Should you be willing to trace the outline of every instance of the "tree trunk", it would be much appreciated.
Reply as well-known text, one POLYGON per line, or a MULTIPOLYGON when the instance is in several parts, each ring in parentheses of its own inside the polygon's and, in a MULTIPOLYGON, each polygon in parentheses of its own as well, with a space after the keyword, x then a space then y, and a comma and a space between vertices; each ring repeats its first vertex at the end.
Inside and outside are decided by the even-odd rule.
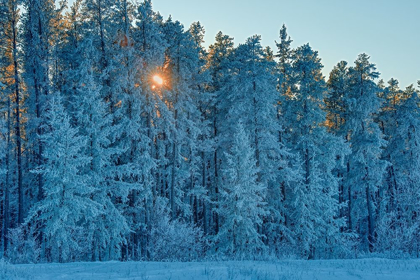
MULTIPOLYGON (((352 217, 352 206, 353 208, 352 201, 352 189, 351 184, 348 184, 348 220, 348 227, 349 231, 351 231, 353 230, 352 217)), ((348 160, 347 165, 347 174, 351 173, 350 172, 350 163, 348 160)))
POLYGON ((10 192, 10 152, 9 154, 11 143, 11 103, 9 97, 7 103, 8 108, 7 115, 7 131, 6 150, 6 154, 5 163, 6 167, 5 182, 3 192, 3 231, 2 229, 3 237, 3 252, 5 256, 7 254, 8 244, 8 234, 10 214, 9 215, 10 202, 9 198, 10 192))
POLYGON ((12 32, 12 49, 13 53, 14 75, 14 81, 15 103, 15 116, 16 120, 15 127, 16 140, 17 156, 17 167, 18 199, 18 222, 19 224, 23 223, 24 210, 23 207, 23 196, 24 196, 22 180, 22 151, 20 119, 20 85, 18 69, 17 46, 17 6, 15 2, 13 2, 12 20, 11 24, 12 32))

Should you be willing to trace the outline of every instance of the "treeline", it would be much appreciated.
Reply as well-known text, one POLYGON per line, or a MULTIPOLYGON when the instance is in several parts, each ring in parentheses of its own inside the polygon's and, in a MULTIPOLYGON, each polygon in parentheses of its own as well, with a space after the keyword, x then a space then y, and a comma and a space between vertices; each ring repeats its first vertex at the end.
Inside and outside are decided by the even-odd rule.
POLYGON ((1 255, 15 262, 48 262, 124 260, 191 260, 209 257, 232 258, 257 258, 267 256, 295 256, 303 258, 340 258, 372 253, 418 257, 420 245, 420 121, 418 92, 413 85, 401 90, 395 78, 384 84, 367 54, 361 54, 352 66, 343 61, 335 66, 326 82, 320 57, 308 44, 293 49, 285 25, 281 28, 276 50, 261 46, 260 35, 252 37, 235 48, 232 38, 219 32, 209 49, 203 47, 204 28, 197 21, 187 29, 179 22, 153 11, 150 0, 136 5, 128 0, 77 0, 67 9, 65 1, 39 0, 0 0, 0 115, 1 255))

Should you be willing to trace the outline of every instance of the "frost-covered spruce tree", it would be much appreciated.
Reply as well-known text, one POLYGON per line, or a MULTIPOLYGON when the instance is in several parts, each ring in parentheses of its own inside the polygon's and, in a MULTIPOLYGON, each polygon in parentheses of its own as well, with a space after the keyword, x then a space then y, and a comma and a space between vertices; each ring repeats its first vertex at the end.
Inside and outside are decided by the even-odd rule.
POLYGON ((225 148, 224 143, 229 143, 238 118, 242 118, 243 124, 251 137, 251 145, 255 152, 256 163, 259 170, 257 174, 258 182, 262 184, 267 191, 269 202, 268 207, 269 213, 265 219, 263 232, 267 235, 267 242, 273 244, 278 242, 285 237, 287 231, 284 224, 285 204, 283 200, 287 186, 296 179, 297 174, 292 168, 293 156, 281 140, 279 134, 283 127, 276 108, 279 100, 279 95, 276 89, 275 62, 267 56, 260 43, 261 38, 255 35, 247 40, 245 44, 241 44, 233 53, 230 58, 230 74, 226 79, 221 89, 225 94, 225 100, 219 104, 219 111, 225 119, 219 127, 220 132, 219 141, 222 145, 221 149, 225 148))
MULTIPOLYGON (((162 78, 161 72, 165 59, 165 52, 167 45, 164 37, 162 16, 152 9, 152 4, 150 0, 145 0, 139 6, 135 17, 136 25, 133 31, 135 55, 140 58, 138 67, 139 71, 135 77, 138 81, 134 84, 141 89, 141 96, 135 97, 142 97, 139 109, 141 110, 142 126, 142 130, 150 141, 148 144, 148 152, 156 166, 152 172, 161 178, 165 176, 162 170, 166 164, 164 160, 160 160, 166 152, 163 144, 165 136, 161 137, 157 135, 164 135, 167 130, 159 123, 160 117, 165 114, 160 107, 162 107, 162 100, 155 90, 157 85, 154 79, 155 76, 162 78)), ((165 179, 155 181, 152 177, 148 177, 148 183, 151 188, 154 202, 156 199, 157 194, 163 192, 165 179), (160 186, 159 181, 163 183, 160 186)))
POLYGON ((292 39, 288 36, 286 27, 284 24, 280 30, 280 41, 276 42, 277 52, 275 56, 278 60, 275 69, 275 75, 277 79, 277 90, 276 105, 278 138, 279 152, 276 158, 277 163, 279 167, 276 177, 276 183, 269 188, 267 193, 268 211, 270 212, 265 219, 265 229, 267 238, 267 242, 272 248, 276 254, 280 254, 285 253, 278 250, 285 245, 293 243, 294 239, 290 230, 290 220, 289 215, 294 207, 292 203, 292 195, 293 190, 302 180, 302 171, 299 156, 289 148, 288 139, 286 136, 285 131, 289 125, 288 121, 290 110, 286 110, 286 106, 291 105, 285 101, 295 87, 292 63, 294 55, 294 51, 291 47, 292 39))
POLYGON ((153 213, 153 205, 158 194, 155 177, 158 172, 156 168, 159 139, 157 137, 158 119, 157 114, 156 97, 152 91, 153 81, 153 76, 159 72, 164 60, 165 43, 163 37, 160 16, 152 10, 151 1, 143 1, 136 12, 129 1, 122 1, 113 6, 114 11, 112 14, 113 22, 119 29, 114 32, 115 40, 109 51, 112 57, 110 66, 112 101, 111 111, 114 118, 113 122, 121 128, 115 132, 116 145, 126 151, 114 159, 120 167, 126 165, 131 166, 128 173, 120 179, 128 186, 133 184, 138 186, 128 194, 128 201, 124 201, 124 214, 132 230, 127 245, 123 249, 123 259, 138 259, 144 257, 146 253, 148 232, 153 213), (135 25, 131 24, 130 19, 135 19, 135 25))
POLYGON ((69 8, 69 10, 66 14, 66 20, 67 24, 65 29, 62 30, 65 40, 62 40, 58 53, 58 59, 60 66, 59 68, 60 72, 60 78, 55 83, 56 89, 61 93, 63 104, 71 119, 72 124, 76 124, 75 119, 77 108, 75 108, 78 97, 77 89, 80 78, 80 73, 78 70, 83 58, 83 49, 81 44, 84 39, 83 24, 82 0, 76 0, 69 8))
POLYGON ((197 151, 201 156, 196 159, 199 166, 196 171, 196 184, 194 189, 193 214, 195 223, 201 226, 206 235, 208 231, 209 211, 209 180, 210 182, 209 162, 212 158, 212 153, 214 145, 214 140, 211 136, 211 121, 209 118, 209 109, 213 100, 213 95, 209 92, 208 87, 211 81, 210 74, 206 66, 207 60, 207 52, 204 46, 203 47, 205 31, 200 22, 194 22, 190 27, 188 31, 192 37, 192 47, 196 55, 195 60, 196 61, 192 76, 194 81, 191 88, 195 91, 194 98, 194 102, 201 114, 197 124, 200 132, 198 139, 197 151))
POLYGON ((278 50, 276 56, 279 60, 277 64, 278 84, 279 91, 282 97, 284 96, 294 87, 292 74, 293 72, 292 62, 293 58, 293 51, 291 47, 291 44, 293 41, 287 33, 287 29, 284 24, 280 30, 280 42, 275 42, 278 50))
POLYGON ((387 167, 386 173, 384 176, 384 185, 378 197, 378 215, 377 219, 382 219, 382 216, 386 215, 386 211, 393 211, 395 208, 395 203, 394 196, 397 185, 395 174, 395 167, 392 163, 390 154, 395 150, 397 143, 395 142, 396 130, 399 124, 396 119, 397 107, 404 97, 402 89, 400 91, 398 80, 391 78, 388 82, 388 86, 382 88, 380 83, 378 83, 378 87, 382 89, 378 91, 378 95, 382 100, 380 111, 375 114, 375 120, 378 124, 383 134, 384 139, 389 143, 385 146, 382 152, 382 158, 391 163, 387 167))
POLYGON ((294 106, 294 103, 286 102, 287 99, 292 97, 293 94, 296 90, 296 78, 294 73, 293 62, 295 58, 295 50, 291 46, 292 40, 288 34, 286 26, 284 24, 280 30, 280 42, 276 42, 277 50, 276 56, 278 60, 276 67, 277 89, 279 93, 278 100, 277 99, 279 125, 280 129, 278 137, 280 142, 286 143, 288 140, 284 130, 290 129, 290 125, 286 120, 293 118, 293 112, 298 109, 287 106, 294 106), (291 116, 287 114, 292 114, 291 116))
MULTIPOLYGON (((57 44, 55 35, 58 26, 57 22, 60 16, 60 8, 56 9, 54 1, 50 0, 35 0, 31 1, 23 1, 25 10, 22 21, 22 49, 24 54, 23 73, 24 80, 27 87, 28 98, 26 103, 28 123, 26 128, 28 137, 29 169, 36 168, 43 164, 44 160, 42 157, 44 147, 40 138, 43 133, 41 127, 45 121, 44 113, 46 110, 45 106, 48 102, 48 96, 51 91, 51 80, 52 74, 50 70, 53 61, 52 48, 57 44)), ((31 191, 32 195, 36 196, 38 201, 42 199, 43 179, 41 174, 37 174, 36 178, 31 178, 28 173, 28 177, 33 187, 31 191)))
POLYGON ((171 114, 165 121, 169 123, 166 125, 170 130, 167 136, 169 143, 169 152, 170 176, 168 181, 170 188, 169 198, 172 217, 182 216, 193 219, 192 206, 193 199, 200 198, 206 192, 202 187, 198 172, 201 165, 201 158, 199 152, 199 140, 204 132, 203 119, 199 107, 201 99, 199 87, 204 87, 201 71, 203 65, 200 59, 200 50, 196 46, 194 39, 189 31, 184 31, 183 27, 179 22, 168 19, 164 26, 165 37, 168 42, 168 46, 164 68, 164 76, 167 81, 167 87, 162 88, 162 99, 166 103, 171 114))
POLYGON ((325 108, 327 112, 327 125, 332 133, 339 136, 345 137, 345 133, 342 129, 345 121, 346 107, 345 99, 348 88, 348 79, 349 79, 347 61, 340 61, 333 69, 330 73, 327 85, 329 89, 329 93, 325 99, 325 108))
POLYGON ((119 115, 123 110, 117 112, 119 107, 120 108, 127 103, 122 99, 126 99, 128 95, 132 95, 134 91, 139 91, 139 84, 140 78, 138 73, 141 68, 140 65, 140 59, 136 52, 134 45, 133 32, 134 27, 131 23, 136 9, 130 0, 117 1, 112 7, 113 12, 111 14, 113 43, 109 45, 108 56, 110 66, 108 75, 111 77, 110 84, 110 90, 112 93, 112 98, 110 106, 111 112, 114 116, 114 122, 125 117, 119 115))
POLYGON ((361 250, 373 250, 375 229, 377 205, 376 197, 383 185, 384 175, 388 164, 385 160, 381 159, 383 148, 386 144, 378 125, 374 120, 374 114, 378 112, 381 104, 382 103, 377 95, 378 89, 374 81, 379 75, 374 64, 369 62, 369 56, 365 54, 361 54, 357 59, 354 66, 349 69, 349 86, 346 100, 348 108, 346 115, 345 125, 343 127, 347 134, 347 141, 350 145, 351 149, 351 154, 346 158, 347 171, 344 176, 345 190, 348 194, 347 198, 348 220, 348 229, 352 232, 358 233, 361 238, 361 250))
POLYGON ((70 125, 70 119, 63 107, 61 99, 58 93, 49 103, 46 115, 46 122, 43 128, 45 132, 41 138, 44 147, 43 154, 45 161, 35 172, 42 174, 44 179, 43 190, 45 197, 33 206, 26 221, 34 230, 38 234, 42 232, 42 249, 47 260, 50 261, 59 262, 82 259, 86 244, 84 242, 89 233, 86 225, 94 223, 97 216, 102 213, 101 206, 91 199, 95 192, 95 188, 89 185, 90 178, 81 171, 91 162, 91 158, 84 155, 83 151, 87 143, 87 138, 78 134, 78 129, 70 125))
MULTIPOLYGON (((343 139, 346 139, 347 133, 344 127, 346 119, 346 113, 348 109, 348 103, 346 97, 348 91, 349 81, 349 77, 348 73, 349 69, 346 61, 340 61, 333 69, 330 73, 327 85, 329 90, 327 95, 325 98, 326 124, 329 132, 343 139)), ((346 165, 338 165, 333 172, 338 179, 339 177, 339 183, 338 200, 341 206, 339 212, 340 212, 339 216, 346 218, 347 216, 347 212, 343 204, 344 204, 348 193, 345 190, 343 177, 346 172, 346 165)), ((344 231, 344 225, 339 231, 344 231)), ((344 160, 342 157, 338 160, 344 160)))
MULTIPOLYGON (((290 118, 286 114, 290 112, 294 110, 286 109, 286 106, 294 104, 284 102, 288 95, 289 97, 295 89, 296 84, 295 79, 293 72, 294 70, 292 65, 294 57, 295 50, 291 48, 291 44, 293 41, 287 33, 287 29, 284 24, 280 30, 280 42, 276 42, 277 50, 276 58, 279 58, 276 66, 277 82, 277 88, 279 92, 278 101, 279 108, 278 109, 278 115, 280 123, 285 119, 290 118)), ((279 131, 279 137, 280 141, 284 141, 282 135, 282 131, 279 131)))
MULTIPOLYGON (((12 187, 17 186, 16 193, 17 198, 15 210, 18 224, 22 223, 27 209, 24 204, 25 188, 25 182, 24 173, 26 169, 23 163, 23 144, 22 133, 23 123, 22 116, 23 112, 22 108, 23 102, 21 71, 21 60, 20 49, 21 39, 19 32, 19 20, 20 16, 19 5, 19 1, 14 0, 12 1, 2 1, 0 11, 0 23, 2 27, 0 33, 0 82, 4 83, 1 89, 1 97, 7 111, 7 119, 10 138, 9 144, 10 158, 10 171, 15 170, 15 172, 10 172, 6 182, 12 192, 12 187), (16 176, 16 180, 11 179, 16 176)), ((11 214, 10 217, 15 216, 10 211, 7 215, 11 214)))
POLYGON ((406 97, 396 104, 393 121, 395 121, 395 125, 394 132, 388 143, 389 149, 389 158, 393 172, 392 189, 384 190, 387 191, 385 207, 380 213, 377 232, 378 238, 377 250, 394 254, 407 253, 414 256, 418 253, 420 242, 419 236, 420 222, 418 215, 420 211, 420 190, 419 186, 420 178, 420 112, 419 108, 420 100, 413 86, 409 86, 404 93, 406 97))
POLYGON ((124 15, 121 15, 118 11, 123 1, 101 0, 82 0, 82 9, 81 9, 83 20, 83 27, 82 32, 84 38, 92 40, 94 46, 98 55, 95 56, 96 59, 92 62, 96 72, 100 74, 96 78, 101 86, 101 95, 107 103, 109 107, 108 109, 112 114, 119 100, 113 95, 117 94, 112 87, 113 78, 110 74, 112 71, 113 47, 120 43, 121 38, 117 37, 124 33, 121 31, 121 21, 124 20, 124 15))
POLYGON ((253 36, 248 39, 245 44, 241 44, 235 51, 232 60, 231 75, 225 84, 226 99, 224 103, 220 105, 222 112, 224 109, 226 119, 221 126, 221 133, 227 143, 232 136, 233 129, 236 125, 238 118, 242 119, 245 128, 249 133, 252 147, 255 151, 255 156, 257 167, 260 168, 258 175, 258 181, 264 184, 265 187, 276 179, 276 173, 279 167, 277 161, 279 153, 279 148, 277 135, 278 131, 277 113, 275 108, 278 94, 276 90, 274 71, 275 62, 266 59, 264 51, 260 44, 261 36, 253 36))
MULTIPOLYGON (((152 170, 155 166, 152 141, 155 129, 150 125, 152 118, 152 113, 145 112, 154 112, 153 107, 154 103, 148 102, 149 94, 147 90, 150 85, 151 76, 145 77, 144 72, 148 63, 145 58, 143 49, 139 47, 135 39, 138 34, 147 35, 152 31, 147 28, 141 31, 135 28, 130 21, 135 15, 134 6, 128 1, 120 1, 112 8, 116 10, 112 13, 113 22, 118 28, 109 51, 111 53, 110 66, 112 101, 111 111, 113 119, 112 124, 118 127, 112 134, 115 140, 111 147, 124 150, 118 154, 112 156, 118 172, 123 171, 122 176, 115 177, 118 181, 114 182, 120 193, 115 198, 118 209, 123 212, 129 226, 132 231, 128 238, 127 243, 123 248, 123 259, 140 259, 146 254, 147 236, 147 231, 152 213, 151 208, 152 198, 156 193, 152 170), (120 191, 129 192, 124 194, 120 191)), ((151 18, 151 26, 157 25, 151 18)), ((146 19, 140 16, 140 22, 146 19)))
POLYGON ((332 251, 339 241, 339 228, 343 220, 338 218, 339 203, 337 199, 338 193, 338 178, 334 176, 333 170, 338 164, 337 157, 343 158, 347 151, 347 147, 343 140, 328 133, 324 123, 327 116, 323 110, 325 97, 327 90, 325 81, 321 71, 323 67, 316 51, 307 44, 296 49, 296 58, 293 65, 297 83, 296 91, 292 92, 291 96, 286 98, 286 103, 294 103, 291 107, 286 104, 286 108, 294 108, 294 111, 287 113, 293 118, 285 120, 290 124, 291 129, 286 132, 291 145, 291 149, 297 153, 302 161, 303 181, 294 188, 292 198, 295 207, 290 215, 292 220, 291 225, 298 247, 302 255, 310 258, 323 255, 332 251))
POLYGON ((99 56, 99 60, 95 62, 95 66, 103 73, 109 65, 109 58, 107 55, 110 42, 110 38, 108 37, 112 34, 111 27, 111 16, 110 14, 112 11, 111 7, 113 6, 114 2, 109 0, 84 0, 82 9, 84 17, 88 20, 85 20, 85 31, 90 30, 89 34, 94 41, 94 45, 100 55, 99 56))
POLYGON ((216 241, 215 245, 217 252, 225 254, 232 257, 251 258, 262 252, 265 248, 263 240, 264 236, 260 232, 263 216, 267 213, 264 209, 266 203, 264 202, 266 190, 265 186, 259 182, 258 177, 259 170, 255 156, 255 151, 252 147, 250 140, 241 121, 235 127, 235 132, 231 141, 229 152, 225 153, 225 160, 222 167, 223 183, 220 190, 221 194, 218 211, 221 218, 221 228, 215 239, 216 241))
POLYGON ((5 174, 3 174, 0 181, 0 185, 2 192, 1 203, 2 207, 1 228, 1 254, 7 251, 9 242, 8 237, 9 229, 13 223, 13 216, 17 216, 13 212, 20 209, 18 207, 13 210, 10 201, 10 193, 13 192, 15 180, 13 180, 14 174, 19 175, 19 168, 15 165, 16 161, 12 155, 19 155, 19 146, 22 142, 16 141, 16 145, 12 144, 13 130, 20 131, 20 122, 14 123, 15 117, 20 116, 18 108, 21 107, 11 105, 14 103, 20 104, 20 97, 19 93, 21 88, 20 81, 19 68, 14 67, 18 65, 17 38, 17 23, 18 12, 17 1, 10 1, 2 0, 0 3, 0 23, 2 27, 0 31, 0 120, 6 122, 2 130, 2 135, 4 147, 2 151, 2 163, 0 169, 4 170, 5 174), (17 147, 15 153, 13 146, 17 147))
POLYGON ((139 189, 140 182, 129 183, 121 179, 130 176, 141 176, 142 169, 138 166, 134 167, 134 161, 129 164, 117 165, 114 159, 122 155, 123 150, 114 144, 118 133, 122 126, 113 124, 113 116, 109 113, 107 105, 101 96, 101 86, 96 83, 92 59, 96 55, 91 40, 82 44, 86 54, 84 61, 79 69, 81 79, 78 88, 78 93, 76 118, 80 134, 88 139, 86 145, 83 149, 84 154, 90 158, 90 162, 81 170, 88 178, 87 184, 94 189, 91 199, 102 207, 102 212, 96 217, 94 222, 89 224, 87 240, 91 250, 91 259, 94 261, 120 258, 120 247, 126 243, 126 235, 130 230, 125 217, 113 202, 117 199, 125 200, 132 189, 139 189))
POLYGON ((208 233, 217 233, 219 228, 219 218, 216 210, 218 206, 219 193, 219 189, 221 177, 220 171, 221 159, 223 155, 224 137, 220 135, 221 127, 225 120, 224 116, 227 113, 221 110, 225 107, 224 102, 226 102, 226 88, 224 85, 229 75, 230 67, 230 59, 234 45, 233 38, 220 32, 215 36, 215 43, 209 46, 209 50, 207 66, 211 78, 208 89, 212 97, 211 101, 207 107, 207 118, 211 124, 211 129, 210 133, 213 143, 210 159, 208 162, 209 180, 209 186, 208 191, 210 195, 210 201, 208 214, 210 219, 208 221, 209 225, 208 233))

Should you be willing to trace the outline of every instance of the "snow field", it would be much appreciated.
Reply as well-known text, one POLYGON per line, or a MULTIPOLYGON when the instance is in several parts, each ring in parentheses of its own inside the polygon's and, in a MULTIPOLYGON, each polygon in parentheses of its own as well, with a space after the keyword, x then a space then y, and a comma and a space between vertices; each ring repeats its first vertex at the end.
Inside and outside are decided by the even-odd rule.
POLYGON ((420 280, 420 260, 361 259, 360 259, 358 260, 318 260, 314 261, 292 260, 266 262, 254 261, 198 262, 185 263, 181 262, 166 263, 162 262, 110 262, 51 264, 27 264, 13 265, 0 261, 0 279, 39 279, 46 280, 53 279, 80 280, 121 279, 152 280, 239 280, 243 279, 256 280, 329 280, 335 279, 346 280, 354 279, 379 280, 420 280))

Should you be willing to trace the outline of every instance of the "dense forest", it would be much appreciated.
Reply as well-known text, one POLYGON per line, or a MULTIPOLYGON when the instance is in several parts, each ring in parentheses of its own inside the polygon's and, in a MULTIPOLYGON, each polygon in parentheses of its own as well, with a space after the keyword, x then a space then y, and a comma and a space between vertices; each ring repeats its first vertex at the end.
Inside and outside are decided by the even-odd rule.
POLYGON ((360 54, 354 64, 340 61, 326 78, 322 73, 323 66, 318 53, 308 44, 295 48, 284 24, 280 30, 275 49, 261 46, 261 36, 255 35, 235 47, 233 38, 220 32, 208 49, 203 46, 204 28, 198 21, 187 28, 170 17, 166 19, 153 10, 150 0, 138 4, 129 0, 77 0, 69 7, 65 1, 41 0, 0 0, 0 180, 1 256, 15 262, 56 262, 124 260, 198 260, 206 258, 249 259, 292 256, 305 259, 324 258, 351 258, 372 254, 396 257, 419 257, 420 241, 420 130, 419 92, 414 85, 401 90, 396 79, 383 82, 368 54, 360 54))

